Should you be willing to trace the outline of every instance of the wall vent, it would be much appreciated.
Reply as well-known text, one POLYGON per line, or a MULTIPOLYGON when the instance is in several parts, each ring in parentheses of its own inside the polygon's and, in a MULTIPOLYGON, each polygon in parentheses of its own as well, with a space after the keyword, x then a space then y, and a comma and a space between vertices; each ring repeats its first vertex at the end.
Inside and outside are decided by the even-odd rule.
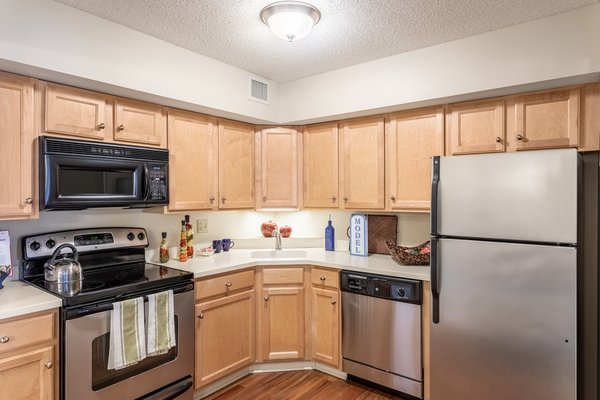
POLYGON ((252 100, 268 104, 268 83, 263 81, 258 80, 254 78, 250 78, 250 85, 249 96, 250 100, 252 100))

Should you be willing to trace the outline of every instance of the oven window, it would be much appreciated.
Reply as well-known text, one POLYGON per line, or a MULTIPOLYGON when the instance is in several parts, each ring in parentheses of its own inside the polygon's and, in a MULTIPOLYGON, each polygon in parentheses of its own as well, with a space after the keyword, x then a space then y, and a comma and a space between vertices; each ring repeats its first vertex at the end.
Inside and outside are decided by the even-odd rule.
MULTIPOLYGON (((125 368, 117 370, 107 370, 109 349, 109 332, 103 335, 95 338, 92 343, 92 390, 97 391, 154 368, 158 367, 171 361, 177 359, 178 346, 173 347, 166 353, 161 355, 148 357, 135 365, 125 368)), ((175 332, 177 339, 177 343, 179 342, 178 329, 178 317, 175 315, 175 332)))
POLYGON ((124 195, 129 196, 134 195, 134 170, 105 170, 85 169, 66 166, 60 166, 58 184, 58 188, 60 196, 103 195, 124 195))

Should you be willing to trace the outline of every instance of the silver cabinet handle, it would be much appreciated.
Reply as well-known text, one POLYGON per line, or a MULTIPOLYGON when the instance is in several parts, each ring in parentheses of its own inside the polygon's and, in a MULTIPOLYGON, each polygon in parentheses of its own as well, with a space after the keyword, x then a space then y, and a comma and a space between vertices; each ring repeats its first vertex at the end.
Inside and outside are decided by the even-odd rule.
POLYGON ((53 362, 51 361, 49 361, 44 364, 45 368, 50 369, 52 369, 53 365, 53 362))
POLYGON ((30 205, 31 204, 33 203, 33 199, 30 197, 29 197, 25 199, 25 203, 30 205))
POLYGON ((10 341, 10 338, 6 336, 2 336, 1 338, 0 336, 0 343, 6 343, 10 341))
POLYGON ((516 136, 517 140, 521 141, 525 138, 523 136, 519 134, 519 135, 516 136))
POLYGON ((501 143, 502 141, 501 137, 496 137, 496 141, 497 143, 501 143))
POLYGON ((232 286, 232 283, 230 282, 226 282, 225 285, 228 289, 229 288, 232 286))
POLYGON ((334 305, 338 302, 334 299, 331 299, 331 304, 334 305))
POLYGON ((268 301, 269 300, 269 296, 264 296, 264 301, 268 301))
POLYGON ((123 131, 125 129, 124 124, 123 126, 122 124, 118 126, 117 129, 119 131, 123 131))
POLYGON ((324 276, 320 276, 320 278, 318 278, 322 281, 325 281, 326 279, 326 277, 324 276))
POLYGON ((97 127, 98 130, 102 130, 105 129, 106 126, 105 123, 100 123, 97 127))
POLYGON ((203 319, 204 318, 204 314, 202 312, 197 316, 199 319, 203 319))

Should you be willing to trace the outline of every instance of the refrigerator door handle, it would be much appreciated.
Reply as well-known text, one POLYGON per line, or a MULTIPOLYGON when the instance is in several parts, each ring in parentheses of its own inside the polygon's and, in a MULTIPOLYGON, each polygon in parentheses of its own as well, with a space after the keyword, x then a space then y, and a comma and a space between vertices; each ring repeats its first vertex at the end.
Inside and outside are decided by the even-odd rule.
POLYGON ((431 243, 430 266, 432 302, 432 320, 434 324, 439 323, 439 296, 440 292, 439 287, 439 266, 437 254, 438 252, 438 243, 439 239, 436 237, 431 237, 431 243))
POLYGON ((440 178, 440 156, 434 156, 432 160, 432 182, 431 205, 431 235, 436 237, 439 233, 438 232, 438 190, 440 178))

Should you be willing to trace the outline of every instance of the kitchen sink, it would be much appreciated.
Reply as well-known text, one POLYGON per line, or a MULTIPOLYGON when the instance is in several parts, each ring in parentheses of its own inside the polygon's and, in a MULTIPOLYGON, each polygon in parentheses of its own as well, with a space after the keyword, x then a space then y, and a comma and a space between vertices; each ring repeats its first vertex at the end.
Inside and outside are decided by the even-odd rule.
POLYGON ((307 256, 307 252, 304 250, 257 250, 250 253, 251 258, 298 258, 307 256))

